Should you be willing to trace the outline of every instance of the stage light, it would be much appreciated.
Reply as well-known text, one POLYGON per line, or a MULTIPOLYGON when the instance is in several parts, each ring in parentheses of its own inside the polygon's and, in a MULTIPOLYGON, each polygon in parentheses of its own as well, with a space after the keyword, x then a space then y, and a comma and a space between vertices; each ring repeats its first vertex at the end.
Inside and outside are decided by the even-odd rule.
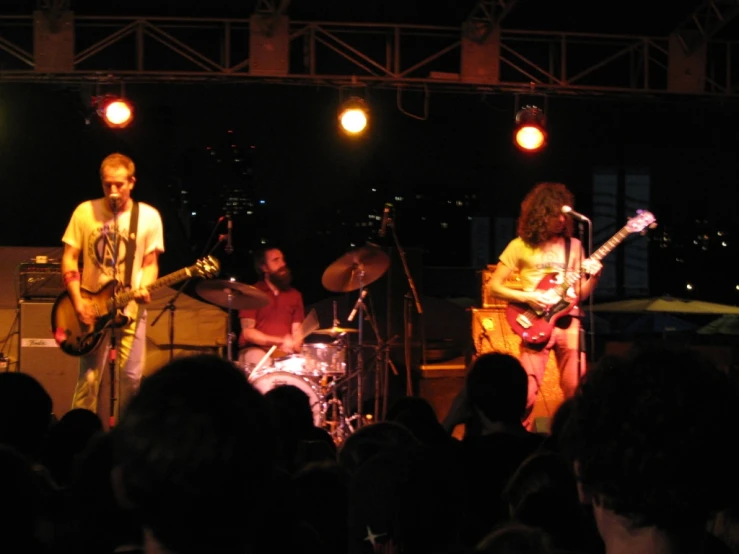
POLYGON ((348 135, 358 135, 365 131, 369 122, 369 108, 365 100, 356 96, 351 97, 342 104, 339 111, 339 122, 341 130, 348 135))
POLYGON ((536 152, 544 148, 547 141, 546 118, 544 112, 536 106, 531 105, 523 108, 516 114, 514 132, 514 144, 521 150, 527 152, 536 152))
POLYGON ((120 97, 114 96, 96 97, 95 102, 97 106, 97 113, 110 128, 123 128, 129 125, 133 119, 133 107, 131 103, 120 97))

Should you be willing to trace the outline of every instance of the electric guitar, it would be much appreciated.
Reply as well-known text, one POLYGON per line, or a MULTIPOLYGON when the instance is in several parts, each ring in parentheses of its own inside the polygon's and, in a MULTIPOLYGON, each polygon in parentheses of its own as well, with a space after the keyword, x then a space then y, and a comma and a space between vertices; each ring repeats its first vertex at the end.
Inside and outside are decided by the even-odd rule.
MULTIPOLYGON (((79 319, 70 296, 67 291, 62 292, 56 299, 51 311, 51 328, 55 340, 63 352, 71 356, 82 356, 90 353, 97 349, 107 328, 124 326, 130 319, 122 314, 122 310, 134 297, 133 291, 128 290, 115 293, 118 281, 112 280, 95 292, 81 287, 81 295, 92 302, 98 316, 92 325, 82 323, 79 319)), ((150 291, 179 282, 191 277, 211 278, 217 275, 221 267, 217 259, 209 256, 198 260, 195 264, 158 279, 146 287, 150 291)))
MULTIPOLYGON (((526 344, 532 346, 540 346, 547 343, 558 320, 570 313, 577 303, 578 299, 569 288, 581 279, 581 271, 567 272, 565 279, 558 273, 551 273, 542 278, 534 290, 543 291, 550 298, 549 306, 545 309, 535 309, 526 303, 509 303, 506 309, 506 318, 511 328, 522 340, 526 344)), ((600 261, 627 237, 631 233, 641 232, 648 228, 656 227, 656 218, 649 212, 638 210, 636 216, 628 220, 627 224, 590 256, 590 260, 600 261)))

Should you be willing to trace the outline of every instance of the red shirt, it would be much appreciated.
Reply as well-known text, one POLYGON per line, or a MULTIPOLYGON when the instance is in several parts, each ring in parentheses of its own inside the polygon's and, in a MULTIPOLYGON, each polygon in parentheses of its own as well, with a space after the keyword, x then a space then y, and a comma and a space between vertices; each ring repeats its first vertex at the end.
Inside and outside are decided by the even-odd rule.
MULTIPOLYGON (((265 334, 282 337, 287 334, 292 334, 292 323, 302 323, 304 319, 304 307, 301 293, 293 288, 275 294, 265 281, 257 281, 253 286, 267 294, 270 300, 269 304, 261 309, 239 310, 239 319, 247 318, 256 320, 255 328, 265 334)), ((238 346, 242 348, 247 345, 243 335, 239 335, 238 346)))

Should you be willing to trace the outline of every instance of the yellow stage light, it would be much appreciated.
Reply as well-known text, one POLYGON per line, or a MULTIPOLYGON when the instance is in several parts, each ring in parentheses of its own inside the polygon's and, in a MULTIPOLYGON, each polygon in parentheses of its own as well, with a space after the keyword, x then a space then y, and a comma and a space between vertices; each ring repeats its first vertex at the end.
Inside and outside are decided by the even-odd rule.
POLYGON ((543 111, 536 106, 526 106, 518 112, 515 119, 514 136, 514 144, 521 150, 527 152, 536 152, 542 149, 546 146, 548 135, 546 128, 546 118, 543 111))
POLYGON ((365 131, 369 123, 369 108, 366 102, 361 97, 352 97, 343 103, 339 111, 339 121, 341 130, 348 135, 358 135, 365 131))

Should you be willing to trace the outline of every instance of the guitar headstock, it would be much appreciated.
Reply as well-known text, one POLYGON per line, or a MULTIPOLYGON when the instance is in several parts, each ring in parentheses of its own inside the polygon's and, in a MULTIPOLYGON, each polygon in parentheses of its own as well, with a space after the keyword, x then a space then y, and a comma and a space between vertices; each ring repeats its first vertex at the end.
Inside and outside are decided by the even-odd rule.
POLYGON ((220 262, 212 256, 207 256, 207 257, 199 259, 193 267, 196 274, 202 278, 212 278, 218 275, 220 268, 220 262))
POLYGON ((641 232, 648 228, 652 228, 656 227, 656 217, 651 213, 644 210, 637 210, 637 215, 629 219, 625 227, 632 233, 636 233, 641 232))

